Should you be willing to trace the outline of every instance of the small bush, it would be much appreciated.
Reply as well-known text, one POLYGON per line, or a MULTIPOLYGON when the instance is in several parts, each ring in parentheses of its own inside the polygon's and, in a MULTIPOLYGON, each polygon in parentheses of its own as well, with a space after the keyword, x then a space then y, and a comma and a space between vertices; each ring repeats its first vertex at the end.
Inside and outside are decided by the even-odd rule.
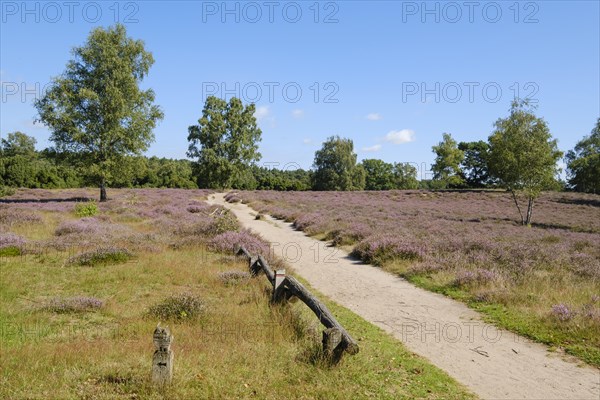
POLYGON ((99 232, 100 222, 96 218, 88 217, 84 217, 78 220, 62 222, 55 230, 55 236, 62 236, 72 234, 76 234, 80 235, 84 234, 88 235, 92 234, 96 234, 99 232))
POLYGON ((372 263, 376 265, 381 265, 385 262, 393 259, 399 260, 420 261, 424 258, 425 250, 417 244, 405 241, 399 238, 387 236, 381 237, 372 237, 362 241, 353 248, 352 255, 359 258, 368 263, 372 263))
POLYGON ((15 193, 15 189, 5 186, 0 186, 0 197, 10 196, 14 194, 15 193))
POLYGON ((12 257, 21 255, 22 253, 21 249, 15 246, 7 246, 9 247, 0 248, 0 257, 12 257))
POLYGON ((236 232, 228 231, 216 236, 209 241, 209 248, 215 251, 226 253, 233 253, 241 246, 245 247, 247 251, 254 256, 257 255, 269 256, 269 245, 261 239, 248 230, 241 230, 243 231, 236 232))
POLYGON ((564 322, 571 320, 576 314, 576 311, 572 309, 569 305, 563 304, 559 304, 553 305, 551 311, 551 315, 558 320, 564 322))
POLYGON ((95 202, 92 201, 84 203, 80 203, 75 206, 75 214, 79 217, 91 217, 97 215, 99 210, 95 202))
POLYGON ((134 256, 127 250, 118 248, 103 248, 84 253, 71 257, 67 260, 67 265, 87 266, 106 265, 118 264, 126 262, 134 256))
POLYGON ((248 281, 251 277, 249 273, 244 271, 234 270, 229 270, 231 271, 226 271, 219 273, 219 278, 226 286, 235 285, 248 281))
POLYGON ((24 247, 26 243, 25 239, 17 235, 10 233, 7 234, 0 234, 0 256, 18 256, 22 254, 24 247))
POLYGON ((161 302, 149 308, 148 312, 148 316, 158 319, 162 321, 167 320, 181 321, 190 320, 194 320, 203 315, 206 309, 204 301, 199 297, 190 293, 184 293, 172 296, 165 299, 161 302))
POLYGON ((102 300, 92 297, 88 297, 76 296, 78 297, 60 298, 54 298, 50 300, 42 306, 43 310, 56 313, 71 313, 93 311, 101 308, 104 304, 102 300))

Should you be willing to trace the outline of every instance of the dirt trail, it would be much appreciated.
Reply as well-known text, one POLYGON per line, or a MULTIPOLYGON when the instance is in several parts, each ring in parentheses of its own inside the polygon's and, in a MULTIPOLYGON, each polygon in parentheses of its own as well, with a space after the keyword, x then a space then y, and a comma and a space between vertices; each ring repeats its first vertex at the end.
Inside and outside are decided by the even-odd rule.
POLYGON ((249 228, 271 243, 276 255, 282 256, 293 269, 316 289, 402 341, 409 349, 426 358, 484 399, 593 399, 600 400, 600 370, 569 360, 558 354, 549 352, 546 346, 530 342, 526 339, 483 322, 478 313, 460 303, 434 293, 423 290, 378 268, 357 262, 340 249, 330 247, 324 242, 313 239, 294 229, 291 224, 268 217, 264 220, 254 219, 256 212, 246 205, 225 203, 223 193, 209 196, 209 202, 231 208, 243 226, 249 228))

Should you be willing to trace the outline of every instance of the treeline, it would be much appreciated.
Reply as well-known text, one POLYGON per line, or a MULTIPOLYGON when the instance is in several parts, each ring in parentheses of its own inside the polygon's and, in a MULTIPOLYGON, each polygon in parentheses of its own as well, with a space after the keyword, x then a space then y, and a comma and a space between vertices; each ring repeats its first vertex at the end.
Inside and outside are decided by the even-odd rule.
MULTIPOLYGON (((73 188, 95 186, 97 182, 92 169, 85 165, 78 165, 77 160, 64 154, 60 154, 51 149, 47 149, 40 151, 35 150, 35 139, 21 132, 7 134, 7 138, 0 141, 0 186, 31 188, 73 188)), ((192 163, 188 160, 176 160, 164 158, 137 156, 125 157, 120 166, 120 173, 113 176, 111 183, 113 187, 152 187, 175 188, 198 188, 192 173, 192 163)))

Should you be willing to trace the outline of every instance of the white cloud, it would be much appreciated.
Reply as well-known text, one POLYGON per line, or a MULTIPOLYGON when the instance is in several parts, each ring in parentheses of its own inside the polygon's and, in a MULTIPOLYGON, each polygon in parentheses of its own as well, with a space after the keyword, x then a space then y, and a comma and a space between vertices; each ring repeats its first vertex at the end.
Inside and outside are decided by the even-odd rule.
POLYGON ((260 121, 264 119, 269 116, 270 116, 270 110, 268 106, 261 106, 257 107, 255 112, 254 115, 256 117, 257 121, 260 121))
POLYGON ((292 116, 295 118, 302 118, 304 115, 304 110, 300 109, 294 109, 292 112, 292 116))
POLYGON ((415 131, 408 129, 403 129, 399 131, 391 131, 386 135, 384 139, 386 142, 390 142, 394 144, 400 144, 412 142, 415 140, 415 131))
POLYGON ((382 146, 379 144, 374 145, 369 147, 363 147, 361 150, 364 152, 376 152, 380 150, 382 146))
POLYGON ((313 143, 313 140, 309 138, 305 138, 304 140, 303 138, 303 143, 307 145, 309 145, 313 143))
POLYGON ((366 117, 368 120, 375 121, 380 120, 382 119, 382 115, 378 113, 371 113, 366 116, 366 117))

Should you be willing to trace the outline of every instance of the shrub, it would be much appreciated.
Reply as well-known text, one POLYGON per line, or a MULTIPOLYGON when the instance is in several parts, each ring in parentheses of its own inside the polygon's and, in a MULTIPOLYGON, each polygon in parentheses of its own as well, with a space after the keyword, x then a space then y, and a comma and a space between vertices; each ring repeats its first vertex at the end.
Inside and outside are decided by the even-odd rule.
POLYGON ((455 278, 453 282, 453 286, 460 287, 468 286, 475 283, 482 284, 494 281, 498 279, 498 274, 493 271, 485 269, 478 269, 474 271, 468 270, 462 270, 458 271, 455 278))
POLYGON ((42 306, 42 310, 58 313, 70 313, 92 311, 99 309, 104 305, 102 300, 92 297, 88 297, 76 296, 78 297, 60 298, 54 298, 50 300, 42 306))
POLYGON ((0 197, 10 196, 14 194, 16 192, 14 188, 9 187, 5 186, 0 186, 0 197))
POLYGON ((227 252, 234 253, 240 246, 244 246, 249 253, 254 256, 259 255, 267 256, 269 253, 269 246, 261 239, 253 234, 248 230, 243 230, 239 232, 225 232, 214 237, 209 243, 210 248, 218 252, 227 252))
POLYGON ((219 273, 219 278, 226 286, 235 285, 240 283, 245 282, 250 279, 251 275, 248 272, 236 270, 230 270, 219 273))
POLYGON ((206 310, 205 302, 198 296, 191 293, 183 293, 177 295, 171 296, 165 299, 161 302, 149 308, 148 312, 148 316, 163 320, 173 320, 177 321, 192 320, 196 319, 203 315, 206 310))
POLYGON ((21 255, 24 247, 26 243, 25 239, 17 235, 10 233, 5 234, 0 234, 0 256, 16 256, 21 255))
POLYGON ((72 221, 66 221, 62 223, 56 228, 55 233, 56 236, 61 236, 71 234, 90 234, 97 233, 99 229, 99 222, 96 218, 90 217, 85 217, 78 220, 72 221))
POLYGON ((91 201, 88 202, 82 203, 80 203, 75 205, 75 214, 79 217, 90 217, 94 216, 98 214, 98 208, 95 202, 91 201))
POLYGON ((227 211, 220 215, 214 216, 210 228, 210 232, 207 232, 211 235, 218 235, 228 231, 237 231, 239 228, 239 224, 236 218, 228 209, 227 211))
POLYGON ((551 315, 560 321, 565 322, 571 320, 576 314, 577 313, 568 306, 568 305, 561 303, 562 304, 557 304, 552 306, 551 315))
POLYGON ((126 262, 134 256, 127 250, 118 248, 101 248, 93 251, 84 253, 71 257, 67 261, 67 265, 87 266, 106 265, 117 264, 126 262))
POLYGON ((420 246, 403 240, 399 238, 387 236, 381 237, 372 237, 362 241, 354 248, 352 254, 369 263, 380 265, 384 262, 389 260, 398 259, 414 261, 423 259, 425 252, 420 246))

